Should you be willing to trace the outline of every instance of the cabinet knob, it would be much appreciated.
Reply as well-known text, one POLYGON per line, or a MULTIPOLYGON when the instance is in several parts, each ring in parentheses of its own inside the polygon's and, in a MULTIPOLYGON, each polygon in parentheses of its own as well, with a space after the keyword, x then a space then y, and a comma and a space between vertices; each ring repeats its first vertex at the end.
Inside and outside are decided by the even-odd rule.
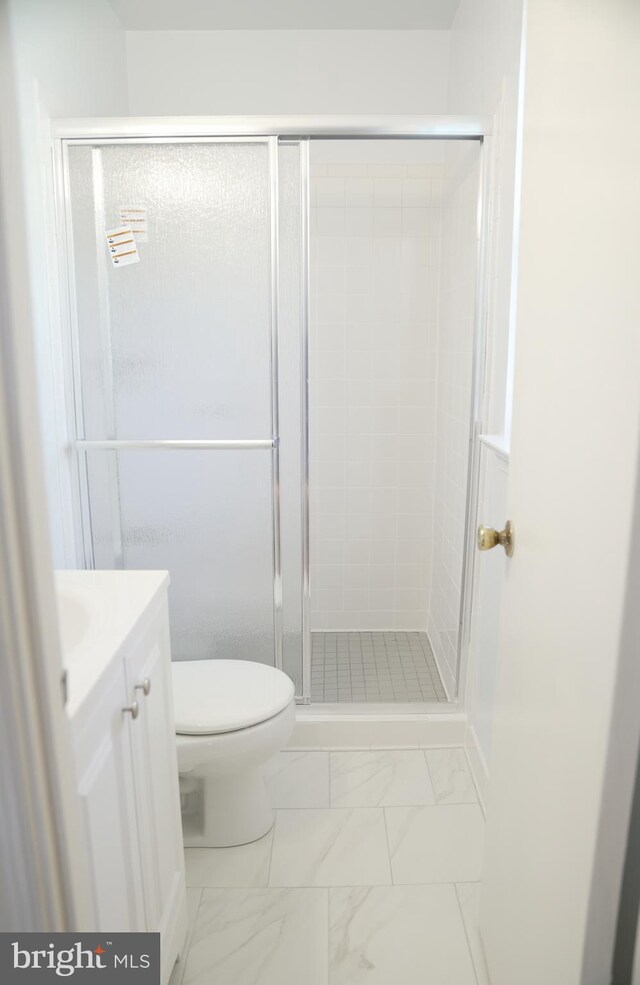
POLYGON ((141 683, 135 685, 135 690, 141 690, 145 697, 149 695, 151 688, 151 683, 150 679, 146 676, 141 683))
POLYGON ((122 709, 122 713, 130 713, 133 720, 137 718, 139 714, 139 707, 138 702, 134 700, 131 705, 122 709))

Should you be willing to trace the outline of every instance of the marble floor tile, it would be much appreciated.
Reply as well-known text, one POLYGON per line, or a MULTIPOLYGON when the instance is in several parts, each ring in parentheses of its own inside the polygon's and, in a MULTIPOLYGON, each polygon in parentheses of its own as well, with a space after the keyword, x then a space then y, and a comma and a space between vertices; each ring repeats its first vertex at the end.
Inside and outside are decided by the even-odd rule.
POLYGON ((479 919, 480 883, 457 883, 456 889, 469 944, 475 968, 478 985, 491 985, 486 964, 483 946, 479 930, 479 919))
POLYGON ((407 886, 331 889, 329 907, 329 985, 427 985, 475 985, 476 981, 462 920, 453 885, 443 886, 407 886))
POLYGON ((437 804, 477 803, 477 795, 475 787, 468 765, 465 753, 463 748, 425 749, 426 759, 437 804))
POLYGON ((385 751, 363 752, 336 752, 330 754, 331 786, 331 807, 361 807, 434 804, 435 799, 423 753, 419 750, 385 751))
POLYGON ((198 888, 187 888, 186 892, 187 914, 187 932, 182 952, 179 959, 175 964, 169 980, 169 985, 181 985, 183 979, 187 961, 187 957, 193 930, 196 920, 198 908, 201 900, 202 889, 198 888))
POLYGON ((190 887, 186 889, 187 905, 187 917, 189 929, 192 930, 196 919, 198 907, 201 900, 202 892, 200 888, 190 887))
POLYGON ((328 921, 327 890, 319 889, 212 889, 204 890, 188 956, 184 978, 184 985, 310 985, 327 985, 327 955, 328 921))
POLYGON ((394 884, 407 884, 478 881, 481 875, 484 835, 484 820, 479 806, 462 804, 425 807, 392 807, 385 810, 394 884))
POLYGON ((272 803, 275 808, 329 808, 329 753, 320 751, 284 751, 270 761, 266 770, 267 783, 272 799, 272 803))
POLYGON ((224 848, 185 848, 187 886, 196 887, 263 887, 267 885, 273 834, 273 829, 259 840, 246 845, 224 848))
POLYGON ((391 880, 383 811, 379 807, 370 809, 282 810, 277 812, 269 882, 269 886, 335 886, 388 885, 391 880))

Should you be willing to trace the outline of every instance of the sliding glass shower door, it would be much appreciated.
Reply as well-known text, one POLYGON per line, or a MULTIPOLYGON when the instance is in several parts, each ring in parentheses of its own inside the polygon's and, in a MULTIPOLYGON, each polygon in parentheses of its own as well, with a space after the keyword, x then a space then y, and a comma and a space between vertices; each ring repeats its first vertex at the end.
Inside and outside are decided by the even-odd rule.
MULTIPOLYGON (((303 547, 302 524, 281 523, 280 495, 301 501, 300 420, 293 415, 284 428, 289 438, 287 475, 281 474, 279 348, 290 354, 284 386, 300 391, 299 330, 293 311, 300 302, 300 282, 278 266, 278 146, 275 138, 219 139, 171 142, 70 142, 65 146, 68 238, 74 346, 73 365, 78 483, 85 565, 100 568, 169 569, 173 659, 244 658, 285 667, 302 693, 303 547), (297 284, 289 298, 291 317, 282 319, 288 333, 278 332, 278 283, 297 284), (287 608, 283 614, 283 584, 287 608)), ((288 195, 291 209, 285 220, 301 229, 301 196, 288 195)), ((296 178, 290 158, 282 172, 296 178)))

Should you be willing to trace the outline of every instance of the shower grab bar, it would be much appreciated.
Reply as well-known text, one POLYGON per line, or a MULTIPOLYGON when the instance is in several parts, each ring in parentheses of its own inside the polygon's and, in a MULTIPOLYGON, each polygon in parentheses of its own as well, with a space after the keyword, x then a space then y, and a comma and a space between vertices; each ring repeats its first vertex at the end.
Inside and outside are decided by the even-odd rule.
POLYGON ((160 439, 147 439, 119 440, 115 439, 97 440, 75 440, 74 445, 78 451, 101 450, 242 450, 256 450, 263 449, 272 450, 279 447, 279 436, 267 439, 218 439, 204 440, 160 439))

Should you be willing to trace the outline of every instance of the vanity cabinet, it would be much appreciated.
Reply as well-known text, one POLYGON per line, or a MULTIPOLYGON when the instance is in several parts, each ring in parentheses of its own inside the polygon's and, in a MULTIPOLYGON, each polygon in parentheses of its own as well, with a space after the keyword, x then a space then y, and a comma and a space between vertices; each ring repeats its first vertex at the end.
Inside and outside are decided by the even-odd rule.
MULTIPOLYGON (((166 604, 151 628, 136 647, 127 654, 124 663, 128 699, 135 701, 139 710, 138 718, 134 720, 129 712, 137 825, 140 833, 140 853, 144 894, 146 925, 160 930, 165 948, 175 934, 178 914, 185 897, 184 854, 180 808, 177 757, 171 687, 169 631, 166 604)), ((183 943, 176 940, 174 950, 183 943)))
POLYGON ((82 836, 91 880, 92 913, 79 914, 85 931, 143 931, 146 926, 138 829, 136 795, 133 765, 133 720, 121 712, 128 698, 123 664, 114 661, 95 690, 72 719, 72 740, 78 791, 81 803, 82 836))
POLYGON ((82 929, 94 931, 160 931, 162 946, 162 985, 166 984, 186 937, 186 896, 176 748, 172 703, 166 581, 158 572, 78 572, 73 575, 100 576, 102 587, 112 579, 146 574, 147 592, 139 591, 141 606, 136 619, 133 606, 129 606, 129 618, 123 618, 112 657, 97 659, 95 681, 84 666, 81 693, 74 694, 74 667, 79 659, 91 660, 98 648, 86 644, 84 655, 77 652, 67 666, 70 693, 69 714, 78 791, 81 803, 82 836, 91 879, 92 913, 83 915, 82 929))

